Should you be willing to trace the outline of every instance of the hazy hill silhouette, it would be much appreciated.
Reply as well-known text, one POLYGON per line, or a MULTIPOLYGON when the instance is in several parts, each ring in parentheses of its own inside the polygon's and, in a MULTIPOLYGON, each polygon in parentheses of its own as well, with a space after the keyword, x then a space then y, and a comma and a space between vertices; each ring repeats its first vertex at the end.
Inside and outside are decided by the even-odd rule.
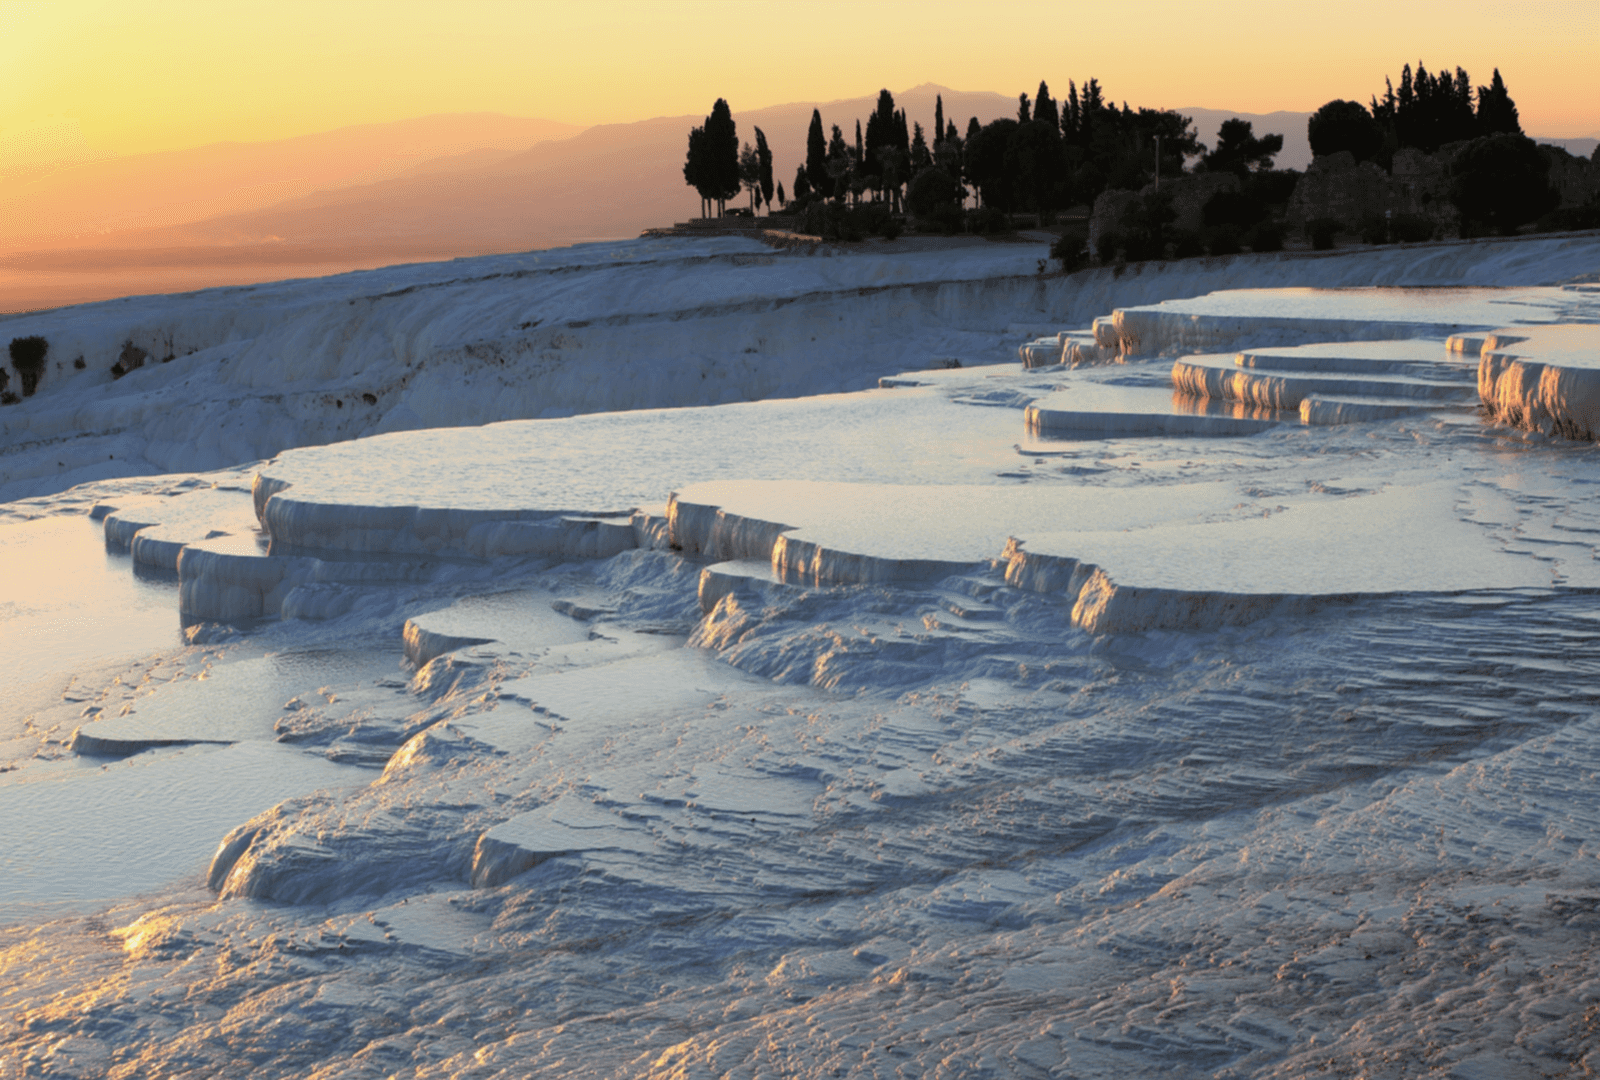
MULTIPOLYGON (((259 210, 215 216, 147 238, 161 246, 272 243, 294 246, 335 242, 368 250, 413 251, 498 251, 630 236, 696 214, 699 200, 681 176, 687 133, 702 117, 690 115, 592 127, 566 140, 543 142, 523 152, 474 165, 465 161, 451 171, 433 170, 301 196, 259 210)), ((821 110, 825 126, 837 123, 852 138, 855 120, 870 115, 875 96, 820 103, 795 103, 734 114, 742 141, 751 141, 754 127, 761 126, 775 154, 774 174, 787 185, 803 155, 806 128, 813 108, 821 110)), ((954 91, 929 84, 896 95, 896 103, 931 132, 936 94, 944 96, 946 116, 964 133, 970 116, 984 122, 1015 114, 1016 100, 997 93, 954 91)), ((1289 159, 1305 140, 1305 114, 1281 113, 1252 118, 1259 132, 1282 129, 1289 159)), ((1183 110, 1195 115, 1204 136, 1214 138, 1216 125, 1235 113, 1216 110, 1183 110)))
MULTIPOLYGON (((10 252, 0 257, 0 310, 18 310, 142 292, 161 292, 329 273, 392 263, 549 247, 585 241, 624 238, 695 215, 700 200, 681 178, 688 132, 704 115, 673 116, 583 129, 548 121, 472 113, 356 127, 269 143, 227 144, 77 165, 25 183, 0 184, 0 240, 10 252)), ((813 107, 853 139, 855 120, 865 120, 877 102, 875 95, 833 101, 793 103, 734 113, 741 141, 753 141, 753 127, 761 126, 774 152, 774 175, 787 189, 804 154, 805 135, 813 107)), ((1016 97, 990 92, 965 92, 927 84, 895 94, 897 104, 931 136, 936 95, 943 95, 945 116, 963 135, 972 116, 983 122, 1016 115, 1016 97)), ((1196 120, 1202 141, 1213 142, 1219 122, 1237 114, 1254 123, 1257 134, 1276 132, 1286 136, 1280 166, 1301 167, 1309 160, 1304 113, 1238 114, 1224 110, 1182 109, 1196 120)))
POLYGON ((0 238, 10 246, 72 242, 105 243, 108 234, 190 222, 219 214, 258 209, 311 192, 391 178, 417 168, 432 170, 462 154, 458 167, 482 167, 484 153, 520 151, 542 140, 569 136, 583 129, 577 125, 483 113, 428 116, 391 123, 353 126, 295 138, 255 143, 220 143, 184 150, 105 159, 15 178, 0 177, 0 238))

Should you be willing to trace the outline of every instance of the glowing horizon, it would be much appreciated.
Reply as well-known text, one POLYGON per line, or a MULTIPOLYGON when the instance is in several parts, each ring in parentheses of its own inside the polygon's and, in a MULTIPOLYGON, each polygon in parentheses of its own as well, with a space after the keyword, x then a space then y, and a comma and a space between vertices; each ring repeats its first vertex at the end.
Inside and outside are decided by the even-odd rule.
POLYGON ((218 6, 186 0, 158 5, 94 2, 56 4, 0 1, 0 61, 12 77, 13 92, 0 106, 0 160, 60 160, 183 149, 223 141, 255 142, 444 113, 488 112, 589 125, 704 113, 719 95, 740 111, 796 102, 824 102, 935 83, 958 89, 1031 94, 1042 77, 1063 92, 1069 79, 1098 78, 1111 100, 1150 107, 1310 111, 1334 97, 1366 101, 1407 63, 1465 68, 1478 86, 1500 68, 1529 134, 1568 138, 1600 136, 1600 101, 1583 84, 1584 63, 1600 33, 1600 3, 1523 4, 1509 25, 1502 6, 1483 3, 1346 4, 1338 24, 1328 22, 1325 6, 1240 0, 1200 14, 1191 6, 1153 0, 1109 9, 1028 3, 979 10, 952 2, 757 6, 713 0, 666 4, 630 0, 606 6, 491 1, 467 6, 359 0, 333 5, 250 2, 218 6), (1061 42, 1060 59, 1041 60, 1041 43, 1061 42))

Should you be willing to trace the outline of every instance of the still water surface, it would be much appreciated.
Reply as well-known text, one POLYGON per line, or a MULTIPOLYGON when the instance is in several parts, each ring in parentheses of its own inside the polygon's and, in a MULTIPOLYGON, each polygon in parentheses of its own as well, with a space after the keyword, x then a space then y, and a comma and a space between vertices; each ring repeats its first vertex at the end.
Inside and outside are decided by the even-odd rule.
POLYGON ((177 604, 177 581, 135 576, 129 556, 105 551, 101 524, 81 514, 0 525, 0 673, 0 699, 6 699, 26 687, 60 679, 93 664, 160 651, 183 644, 177 604))

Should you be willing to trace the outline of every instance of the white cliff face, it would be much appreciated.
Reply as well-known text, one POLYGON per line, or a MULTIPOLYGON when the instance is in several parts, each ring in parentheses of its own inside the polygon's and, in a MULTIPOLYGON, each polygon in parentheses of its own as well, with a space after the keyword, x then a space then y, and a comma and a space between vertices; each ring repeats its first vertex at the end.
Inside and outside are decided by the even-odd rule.
MULTIPOLYGON (((1340 341, 1361 320, 1404 323, 1408 307, 1388 293, 1220 293, 1182 303, 1185 333, 1232 336, 1224 357, 1156 356, 1113 342, 1128 313, 1054 342, 1116 365, 896 366, 855 392, 404 431, 285 451, 245 473, 109 481, 4 508, 4 572, 48 577, 65 522, 94 509, 111 551, 88 551, 144 591, 137 602, 95 578, 0 609, 0 633, 13 640, 101 595, 137 637, 57 661, 38 648, 0 713, 0 890, 8 1055, 39 1072, 251 1071, 264 1076, 627 1074, 1297 1075, 1320 1069, 1528 1076, 1598 1061, 1586 1018, 1600 995, 1600 968, 1588 949, 1600 876, 1591 788, 1600 760, 1593 453, 1584 445, 1484 422, 1468 401, 1473 360, 1506 351, 1506 299, 1546 320, 1584 315, 1585 298, 1557 289, 1440 296, 1401 339, 1340 341), (1211 406, 1174 403, 1182 371, 1217 384, 1211 406), (150 596, 168 605, 165 627, 139 622, 150 596), (1355 423, 1304 422, 1315 402, 1355 423)), ((1370 253, 1374 261, 1454 258, 1461 281, 1542 286, 1506 259, 1517 244, 1370 253)), ((681 294, 744 287, 721 256, 674 269, 681 294)), ((1052 328, 1017 318, 1006 347, 1052 328)))

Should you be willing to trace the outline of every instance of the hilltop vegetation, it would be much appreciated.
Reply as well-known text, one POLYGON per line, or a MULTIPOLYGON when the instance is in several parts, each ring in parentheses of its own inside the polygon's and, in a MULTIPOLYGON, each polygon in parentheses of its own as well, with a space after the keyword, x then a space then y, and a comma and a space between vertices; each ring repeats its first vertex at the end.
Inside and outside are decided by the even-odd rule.
POLYGON ((1513 232, 1533 222, 1546 229, 1600 227, 1600 169, 1555 147, 1538 147, 1521 132, 1516 105, 1497 68, 1489 84, 1475 88, 1464 68, 1432 74, 1419 62, 1366 105, 1343 99, 1325 103, 1307 122, 1314 160, 1307 174, 1273 167, 1284 138, 1236 117, 1221 124, 1214 148, 1202 143, 1190 117, 1174 111, 1112 104, 1095 77, 1057 101, 1043 80, 1034 95, 1019 93, 1016 117, 958 127, 937 97, 930 130, 911 120, 885 88, 865 123, 854 118, 853 132, 813 111, 804 151, 788 189, 772 183, 772 156, 761 130, 742 150, 728 103, 720 98, 703 125, 691 131, 684 177, 718 213, 783 212, 797 231, 848 240, 874 234, 893 236, 908 227, 927 232, 1003 232, 1024 221, 1063 234, 1056 253, 1067 267, 1090 256, 1106 261, 1276 250, 1302 241, 1319 248, 1357 240, 1374 243, 1513 232), (749 210, 726 209, 742 185, 750 194, 749 210))

